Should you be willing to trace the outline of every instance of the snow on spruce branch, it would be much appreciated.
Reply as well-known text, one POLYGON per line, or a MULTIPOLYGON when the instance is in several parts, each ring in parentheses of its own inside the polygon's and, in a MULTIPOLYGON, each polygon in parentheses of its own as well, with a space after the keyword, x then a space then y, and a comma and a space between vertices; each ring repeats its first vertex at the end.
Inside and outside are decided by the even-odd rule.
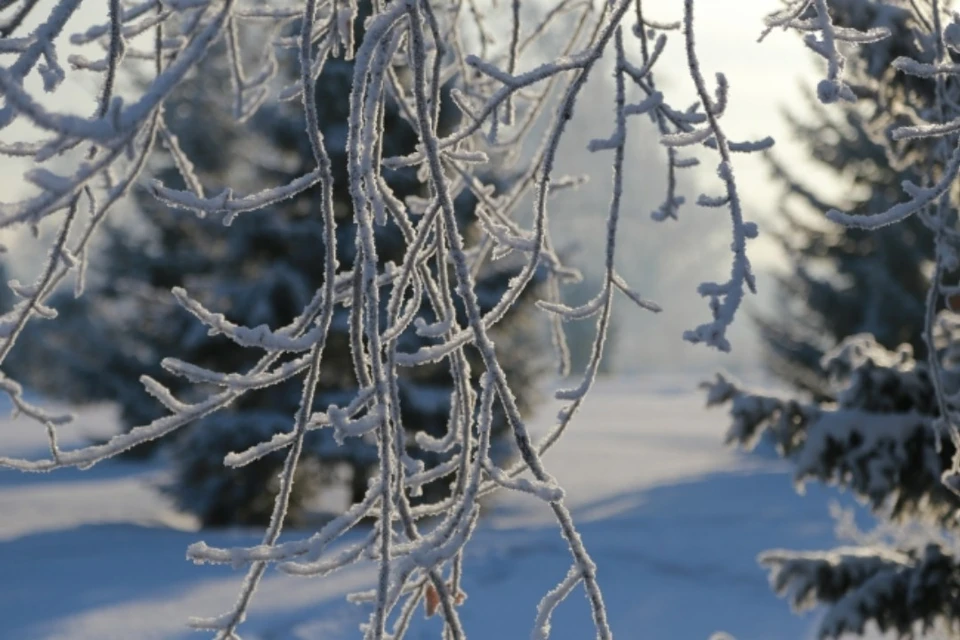
MULTIPOLYGON (((860 546, 820 552, 765 551, 758 561, 770 570, 772 588, 799 610, 823 605, 827 610, 819 625, 818 638, 836 638, 863 633, 871 623, 904 637, 934 628, 960 629, 960 613, 955 596, 960 573, 956 535, 960 495, 942 481, 957 450, 957 441, 940 442, 938 427, 942 409, 928 363, 915 361, 908 345, 892 352, 878 345, 872 335, 851 336, 826 355, 821 367, 832 377, 836 402, 819 404, 750 392, 721 375, 705 385, 709 405, 729 405, 732 422, 726 439, 740 446, 753 447, 762 437, 773 441, 781 455, 792 461, 798 490, 812 480, 847 489, 893 527, 914 526, 923 534, 912 541, 902 535, 890 542, 861 536, 860 546)), ((940 318, 935 358, 948 373, 945 390, 954 393, 960 380, 954 355, 958 327, 955 314, 945 313, 940 318)), ((956 407, 956 397, 950 394, 948 408, 956 407)))
MULTIPOLYGON (((953 61, 960 48, 960 13, 949 14, 950 2, 942 0, 931 0, 925 12, 914 2, 908 7, 890 3, 843 0, 844 8, 854 21, 873 20, 876 27, 864 29, 829 28, 825 1, 816 0, 813 19, 803 19, 810 3, 794 3, 795 15, 778 14, 783 26, 802 30, 816 26, 822 33, 822 39, 812 48, 828 59, 828 82, 834 82, 835 93, 848 99, 854 98, 849 88, 835 82, 843 70, 844 60, 832 42, 842 38, 852 46, 883 41, 895 29, 913 29, 910 55, 895 57, 881 46, 873 49, 877 59, 888 60, 892 72, 903 74, 908 81, 916 78, 928 85, 923 89, 917 89, 917 96, 904 97, 895 123, 890 126, 888 136, 893 143, 924 145, 926 162, 920 173, 926 178, 922 185, 906 180, 901 186, 907 198, 884 211, 858 215, 833 210, 827 211, 827 218, 844 226, 867 229, 874 229, 901 222, 916 215, 935 237, 934 269, 926 307, 925 336, 928 354, 927 366, 940 415, 934 425, 938 439, 942 430, 949 432, 955 444, 960 442, 959 417, 953 391, 948 390, 950 375, 939 356, 944 346, 936 344, 938 310, 948 298, 960 264, 958 257, 960 238, 956 226, 956 201, 953 195, 960 170, 960 107, 956 90, 959 68, 953 61)), ((960 458, 959 454, 944 479, 960 487, 960 458)), ((823 89, 821 84, 820 100, 830 102, 823 89)), ((875 76, 883 71, 874 69, 871 73, 875 76)))
POLYGON ((799 488, 812 480, 847 488, 877 511, 887 510, 894 519, 923 517, 940 523, 953 520, 960 499, 940 481, 955 447, 939 442, 934 427, 940 413, 929 367, 923 362, 915 362, 908 348, 895 352, 886 351, 869 334, 849 337, 824 357, 823 366, 835 378, 836 406, 783 398, 748 391, 721 375, 701 386, 706 389, 709 406, 730 405, 731 425, 726 434, 726 442, 751 449, 763 438, 770 438, 781 454, 795 463, 794 479, 799 488))

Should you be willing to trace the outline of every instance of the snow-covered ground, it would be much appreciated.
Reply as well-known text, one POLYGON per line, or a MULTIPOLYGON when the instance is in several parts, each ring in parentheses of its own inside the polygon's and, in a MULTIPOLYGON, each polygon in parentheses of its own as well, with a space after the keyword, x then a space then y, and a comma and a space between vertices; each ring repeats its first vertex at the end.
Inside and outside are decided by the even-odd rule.
MULTIPOLYGON (((811 637, 813 616, 797 617, 770 590, 755 555, 768 548, 823 549, 835 543, 828 507, 834 493, 812 486, 804 497, 794 494, 786 465, 773 459, 727 451, 721 443, 726 417, 721 411, 706 411, 694 377, 645 377, 600 382, 566 437, 545 459, 564 487, 586 544, 596 561, 615 636, 627 640, 706 640, 714 631, 727 631, 739 640, 805 639, 811 637)), ((198 637, 184 626, 188 616, 220 613, 233 601, 243 573, 227 567, 195 566, 185 559, 185 548, 199 538, 216 545, 255 544, 256 531, 194 531, 190 520, 173 513, 150 486, 163 470, 141 464, 107 463, 86 472, 64 471, 46 475, 26 475, 0 469, 0 639, 140 640, 198 637)), ((469 547, 464 588, 469 596, 460 613, 469 636, 476 640, 529 638, 538 599, 564 577, 571 560, 545 505, 511 496, 494 502, 469 547)), ((325 579, 297 579, 271 571, 257 595, 243 638, 264 640, 356 638, 367 609, 344 602, 344 593, 373 586, 372 568, 359 565, 325 579)), ((594 636, 582 588, 563 604, 554 617, 554 639, 583 640, 594 636)), ((43 437, 30 424, 0 424, 0 447, 6 453, 43 454, 43 437)), ((85 412, 73 435, 76 443, 87 433, 109 430, 113 415, 107 409, 85 412)), ((420 617, 408 637, 413 640, 438 638, 439 621, 420 617)), ((547 405, 536 422, 540 430, 548 426, 555 407, 547 405)))

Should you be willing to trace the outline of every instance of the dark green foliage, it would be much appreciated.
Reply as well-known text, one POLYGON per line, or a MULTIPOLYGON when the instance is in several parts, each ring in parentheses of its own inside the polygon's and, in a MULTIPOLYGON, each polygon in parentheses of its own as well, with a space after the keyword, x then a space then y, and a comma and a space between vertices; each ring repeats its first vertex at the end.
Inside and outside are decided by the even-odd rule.
MULTIPOLYGON (((795 464, 794 479, 799 487, 812 480, 849 490, 878 515, 900 526, 921 525, 929 530, 924 539, 938 539, 932 532, 945 529, 944 539, 952 539, 960 529, 960 496, 942 483, 956 449, 950 438, 937 439, 939 409, 926 365, 913 360, 908 346, 891 353, 866 334, 846 339, 821 363, 831 382, 830 393, 837 403, 804 402, 748 392, 721 376, 703 386, 708 389, 708 405, 729 405, 732 422, 726 440, 750 449, 763 435, 773 440, 781 454, 795 464)), ((771 571, 773 588, 800 610, 822 605, 827 608, 818 633, 821 638, 838 638, 847 633, 862 634, 869 622, 904 637, 937 626, 960 629, 960 562, 952 548, 938 541, 919 547, 902 538, 890 546, 864 544, 827 552, 805 553, 779 550, 761 554, 759 561, 771 571)), ((957 316, 943 316, 937 345, 957 340, 957 316)), ((949 368, 944 381, 948 391, 958 388, 957 368, 949 368)), ((948 349, 937 353, 949 365, 948 349)))
MULTIPOLYGON (((570 355, 570 368, 573 373, 582 373, 591 359, 596 332, 596 322, 591 319, 586 321, 570 321, 563 324, 570 355)), ((602 357, 598 369, 598 375, 609 375, 615 365, 616 351, 618 343, 620 324, 615 314, 611 319, 603 347, 602 357)), ((585 279, 564 289, 564 298, 566 305, 575 306, 587 303, 602 286, 594 277, 585 279)))
POLYGON ((847 336, 870 332, 882 346, 892 349, 905 342, 922 358, 926 352, 922 332, 932 253, 932 234, 916 215, 903 223, 873 231, 842 228, 827 221, 824 214, 830 207, 857 214, 879 213, 905 198, 900 184, 907 179, 921 185, 932 164, 925 141, 892 142, 888 133, 907 111, 922 111, 931 105, 933 83, 894 71, 890 64, 895 57, 906 54, 922 61, 932 59, 932 43, 919 34, 906 2, 869 3, 846 1, 830 4, 836 24, 861 29, 882 25, 894 31, 891 39, 857 48, 844 73, 859 95, 857 104, 842 103, 824 107, 809 93, 803 111, 792 110, 785 115, 796 140, 804 147, 809 158, 843 182, 843 197, 832 201, 817 182, 771 156, 767 157, 773 176, 785 189, 777 211, 777 221, 783 225, 774 236, 789 260, 785 271, 774 275, 777 284, 773 309, 755 317, 766 348, 765 360, 770 370, 789 383, 825 399, 830 393, 819 362, 822 354, 847 336))
POLYGON ((897 638, 915 638, 917 632, 925 633, 938 626, 950 628, 954 634, 960 629, 960 565, 954 555, 939 545, 931 544, 922 549, 905 552, 842 548, 826 553, 799 553, 774 551, 761 554, 760 562, 771 570, 773 586, 777 594, 787 596, 796 610, 803 610, 822 603, 829 606, 827 613, 820 624, 818 638, 838 638, 846 634, 863 634, 871 621, 883 632, 895 632, 897 638))
MULTIPOLYGON (((757 318, 770 369, 813 400, 784 399, 746 392, 721 377, 709 386, 711 404, 730 404, 733 422, 727 440, 751 448, 762 436, 774 440, 780 453, 795 464, 794 477, 799 486, 812 480, 850 490, 893 530, 912 526, 924 532, 918 539, 899 534, 876 544, 857 539, 858 546, 820 552, 773 551, 762 554, 759 561, 771 571, 773 588, 799 609, 824 606, 818 637, 831 638, 866 633, 869 624, 906 639, 933 630, 954 637, 960 632, 960 559, 955 555, 960 495, 946 486, 956 443, 941 433, 941 413, 931 376, 924 333, 927 294, 932 273, 933 235, 920 216, 875 231, 841 228, 827 221, 825 214, 831 207, 863 216, 880 212, 905 199, 902 183, 926 184, 941 171, 928 139, 894 141, 889 133, 894 127, 939 118, 933 111, 935 82, 898 72, 890 63, 902 55, 929 64, 937 51, 928 21, 932 5, 925 0, 838 0, 829 4, 835 25, 863 30, 879 26, 891 30, 891 38, 851 49, 844 75, 857 93, 858 103, 822 106, 808 94, 806 116, 788 113, 789 126, 815 163, 840 180, 842 195, 833 200, 811 175, 769 157, 769 165, 786 192, 778 210, 783 224, 776 237, 788 260, 788 268, 778 275, 774 307, 757 318)), ((957 341, 957 316, 941 312, 935 333, 937 354, 946 371, 942 383, 948 396, 960 388, 952 346, 957 341)))
MULTIPOLYGON (((220 218, 202 218, 163 206, 144 190, 138 193, 139 211, 107 231, 105 246, 93 260, 88 291, 77 301, 66 291, 53 301, 63 317, 57 322, 38 324, 19 342, 20 355, 10 361, 32 365, 16 374, 49 396, 74 402, 117 401, 126 429, 166 415, 163 407, 145 392, 137 377, 145 373, 167 385, 184 403, 201 399, 213 390, 171 375, 159 365, 167 356, 221 372, 247 371, 261 355, 218 336, 209 336, 203 326, 177 304, 169 290, 180 285, 203 304, 239 325, 281 327, 292 321, 322 284, 324 253, 317 187, 262 210, 239 216, 227 227, 220 218), (53 360, 67 365, 47 368, 42 363, 53 360)), ((285 450, 242 468, 225 469, 224 456, 290 430, 301 397, 301 376, 264 389, 249 392, 226 409, 182 429, 167 449, 174 475, 166 489, 182 509, 197 514, 205 525, 264 523, 269 517, 285 450)), ((211 55, 167 106, 167 123, 194 166, 208 196, 230 185, 251 193, 288 181, 314 168, 299 104, 276 104, 262 109, 240 130, 229 116, 228 74, 222 56, 211 55)), ((345 144, 353 64, 333 58, 327 62, 317 84, 318 121, 333 164, 338 259, 342 271, 353 268, 356 230, 349 195, 345 144)), ((366 490, 369 473, 376 461, 376 445, 354 437, 338 446, 328 428, 309 433, 288 518, 296 522, 325 486, 348 482, 351 499, 358 500, 366 490)), ((401 414, 409 432, 422 431, 438 437, 446 433, 453 385, 448 362, 399 370, 401 414)), ((522 302, 493 331, 502 363, 523 410, 529 409, 533 385, 539 370, 539 340, 528 289, 522 302)), ((327 342, 313 412, 350 402, 358 387, 349 346, 350 309, 338 306, 327 342)), ((390 102, 384 114, 383 157, 413 153, 416 135, 390 102)), ((479 273, 478 293, 483 311, 491 309, 518 270, 508 263, 479 273)), ((401 262, 405 249, 402 232, 392 220, 376 229, 380 264, 401 262)), ((399 198, 428 195, 414 168, 384 172, 390 187, 399 198)), ((184 189, 184 181, 167 154, 153 161, 152 173, 167 186, 184 189)), ((471 243, 475 198, 467 192, 456 200, 460 226, 471 243)), ((410 352, 437 339, 419 337, 411 328, 400 337, 400 351, 410 352)), ((426 486, 421 500, 435 500, 447 491, 450 477, 426 486)), ((498 448, 507 455, 506 420, 500 415, 494 424, 498 448)), ((455 125, 455 111, 445 98, 440 119, 442 132, 455 125)), ((441 457, 414 448, 409 452, 432 467, 441 457)), ((471 354, 472 381, 477 384, 483 369, 479 356, 471 354)), ((286 58, 288 80, 296 73, 296 56, 286 58)), ((421 314, 428 322, 434 319, 424 297, 421 314)))
POLYGON ((708 389, 708 405, 729 405, 732 422, 726 437, 727 442, 750 449, 765 435, 773 440, 779 452, 796 463, 794 480, 800 486, 812 480, 847 488, 878 512, 899 521, 924 519, 942 526, 956 525, 960 498, 941 483, 941 475, 949 468, 955 448, 948 438, 943 438, 939 451, 934 423, 940 417, 926 366, 909 358, 905 352, 889 353, 867 336, 856 336, 842 343, 823 366, 834 374, 831 392, 837 399, 836 405, 779 398, 746 391, 722 376, 702 386, 708 389))
POLYGON ((922 331, 933 236, 916 216, 901 224, 872 231, 843 228, 828 222, 823 215, 829 207, 862 214, 881 212, 903 197, 899 185, 904 179, 919 180, 919 170, 896 171, 886 162, 884 148, 871 140, 865 130, 868 125, 860 114, 850 107, 843 122, 835 122, 824 108, 812 104, 814 124, 790 121, 798 138, 809 148, 811 157, 849 181, 852 197, 845 201, 825 203, 788 169, 770 160, 775 175, 785 186, 788 192, 778 212, 785 227, 774 236, 789 258, 788 272, 776 274, 775 310, 756 318, 766 347, 766 361, 773 371, 790 383, 820 395, 827 393, 824 373, 818 364, 825 351, 847 336, 870 332, 887 349, 908 342, 919 355, 925 353, 922 331))

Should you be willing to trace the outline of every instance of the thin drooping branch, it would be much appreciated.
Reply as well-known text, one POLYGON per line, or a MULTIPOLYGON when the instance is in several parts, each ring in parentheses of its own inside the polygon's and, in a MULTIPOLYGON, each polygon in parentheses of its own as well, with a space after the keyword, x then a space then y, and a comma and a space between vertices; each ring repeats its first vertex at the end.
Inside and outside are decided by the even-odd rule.
MULTIPOLYGON (((464 551, 479 520, 482 496, 496 490, 528 492, 547 505, 571 551, 571 570, 531 614, 535 637, 548 638, 552 613, 579 583, 585 588, 598 638, 613 638, 597 568, 542 457, 571 425, 597 376, 615 306, 622 298, 654 313, 661 308, 633 289, 616 267, 628 165, 628 127, 645 117, 656 125, 668 167, 665 201, 651 216, 667 224, 680 216, 679 172, 698 163, 683 152, 701 147, 717 157, 722 196, 700 196, 701 206, 728 209, 733 238, 731 275, 724 284, 703 283, 714 319, 686 333, 686 339, 729 351, 726 331, 754 282, 746 249, 757 228, 745 220, 733 154, 764 149, 773 141, 734 142, 721 126, 729 90, 722 74, 712 95, 701 72, 694 37, 694 0, 685 0, 682 21, 658 22, 645 16, 641 0, 610 0, 595 10, 590 3, 566 0, 549 7, 470 0, 443 4, 428 0, 163 0, 109 1, 103 22, 72 36, 72 44, 101 46, 102 60, 70 55, 72 73, 98 74, 103 82, 93 115, 80 117, 39 96, 25 79, 36 70, 52 91, 68 74, 57 62, 64 34, 84 0, 59 0, 30 37, 13 36, 38 4, 0 2, 0 56, 12 63, 0 65, 0 129, 19 119, 44 136, 41 141, 0 140, 0 154, 34 160, 26 177, 38 192, 0 206, 0 229, 57 222, 57 232, 34 285, 12 284, 19 304, 0 320, 0 365, 29 321, 56 315, 46 304, 67 277, 74 274, 80 292, 94 234, 137 184, 177 215, 215 216, 229 226, 237 217, 262 215, 277 203, 309 193, 323 238, 322 283, 293 321, 284 326, 244 326, 187 287, 173 289, 170 297, 210 333, 261 355, 246 371, 223 371, 173 358, 162 359, 163 369, 197 386, 186 402, 154 378, 142 377, 144 387, 169 413, 102 443, 65 451, 58 444, 56 428, 66 420, 27 403, 16 380, 0 377, 0 390, 47 432, 51 455, 37 460, 0 456, 0 465, 27 471, 85 468, 222 410, 251 392, 295 379, 301 384, 299 407, 284 430, 225 457, 224 465, 238 468, 283 450, 283 465, 271 518, 260 544, 245 548, 214 548, 198 542, 187 553, 196 562, 228 563, 248 569, 234 607, 219 616, 191 621, 227 640, 237 635, 268 566, 293 575, 328 576, 353 563, 372 561, 378 567, 375 588, 349 597, 371 608, 363 632, 371 640, 403 637, 420 602, 442 616, 445 639, 464 640, 469 632, 456 610, 463 601, 464 551), (245 193, 237 183, 211 194, 165 116, 173 95, 209 55, 224 55, 232 119, 241 127, 269 103, 299 100, 312 164, 284 183, 245 193), (590 143, 590 153, 612 152, 610 201, 603 235, 602 284, 585 305, 564 305, 564 287, 582 276, 564 263, 550 228, 551 196, 580 183, 555 173, 560 148, 591 78, 612 68, 610 136, 590 143), (554 392, 566 404, 553 428, 535 441, 510 386, 494 338, 499 325, 525 296, 536 296, 550 328, 562 375, 570 367, 562 323, 595 319, 595 335, 584 375, 554 392), (325 428, 339 445, 356 438, 376 444, 377 470, 361 500, 309 537, 279 542, 307 434, 325 428), (451 373, 450 417, 445 435, 410 437, 401 407, 400 369, 440 366, 451 373), (318 78, 335 57, 352 64, 346 142, 346 184, 335 184, 335 168, 321 131, 318 78), (313 406, 336 308, 347 307, 350 360, 357 386, 344 405, 313 406), (655 77, 671 37, 682 38, 697 103, 675 108, 655 77), (349 195, 349 216, 356 228, 353 267, 345 270, 337 260, 336 189, 349 195), (516 260, 517 274, 489 305, 480 306, 477 282, 502 259, 516 260), (520 459, 501 469, 490 448, 495 411, 505 415, 520 459), (384 157, 388 109, 409 126, 417 140, 408 156, 384 157), (158 136, 183 183, 182 189, 145 178, 158 136), (127 103, 116 90, 123 72, 152 59, 155 77, 127 103), (398 198, 384 172, 409 167, 425 185, 421 197, 398 198), (403 239, 403 259, 383 265, 382 225, 393 224, 403 239), (474 198, 478 225, 468 234, 455 203, 462 194, 474 198), (426 484, 447 482, 450 495, 433 503, 415 503, 426 484), (283 87, 277 69, 285 55, 300 67, 283 87), (442 105, 448 102, 460 113, 454 128, 440 127, 442 105), (413 353, 400 347, 411 332, 429 341, 413 353), (88 151, 74 164, 51 162, 75 148, 88 151), (368 533, 334 545, 364 520, 372 524, 368 533), (438 455, 440 462, 428 469, 411 451, 438 455), (491 172, 511 176, 496 190, 488 183, 491 172), (559 53, 551 59, 538 60, 546 41, 559 53), (81 203, 90 203, 86 227, 78 224, 81 203), (499 47, 492 35, 505 25, 509 35, 499 47), (153 52, 139 38, 153 30, 153 52)), ((824 9, 815 26, 832 85, 845 96, 839 43, 858 44, 872 39, 833 27, 824 9)), ((767 25, 806 29, 806 3, 791 6, 767 25)))

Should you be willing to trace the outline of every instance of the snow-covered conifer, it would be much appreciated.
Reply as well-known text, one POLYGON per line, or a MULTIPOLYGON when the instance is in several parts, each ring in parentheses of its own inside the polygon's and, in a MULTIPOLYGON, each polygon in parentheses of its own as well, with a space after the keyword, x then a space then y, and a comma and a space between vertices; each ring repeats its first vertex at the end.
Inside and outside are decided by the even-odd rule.
MULTIPOLYGON (((206 389, 162 366, 165 358, 219 371, 238 371, 255 365, 257 354, 222 336, 208 337, 206 328, 169 293, 172 287, 187 287, 196 300, 242 326, 282 327, 292 322, 322 284, 323 226, 314 218, 316 192, 310 189, 224 226, 222 215, 197 216, 169 207, 144 189, 135 192, 141 211, 106 228, 104 246, 91 258, 85 294, 75 301, 71 289, 52 296, 51 305, 59 309, 59 322, 29 325, 13 356, 22 368, 21 378, 50 397, 74 402, 117 401, 126 429, 162 417, 167 410, 137 379, 146 373, 182 399, 202 395, 206 389), (49 362, 65 353, 69 358, 58 367, 21 366, 26 363, 49 362), (99 337, 76 344, 75 335, 99 337)), ((264 106, 238 130, 230 117, 230 73, 226 51, 217 49, 198 66, 196 78, 181 84, 167 103, 166 153, 158 154, 147 171, 168 186, 183 189, 189 186, 179 172, 175 152, 190 159, 198 187, 211 194, 232 184, 263 185, 290 180, 308 170, 313 161, 300 110, 287 104, 264 106)), ((211 525, 267 523, 284 457, 279 450, 241 467, 223 467, 226 454, 245 450, 284 431, 299 402, 299 384, 293 379, 246 394, 228 408, 198 420, 169 439, 173 480, 166 488, 180 507, 211 525)), ((362 501, 377 457, 375 445, 358 437, 337 443, 332 429, 317 429, 307 436, 287 516, 295 521, 323 488, 348 482, 352 502, 362 501)), ((344 187, 334 192, 334 206, 338 208, 338 261, 345 270, 355 267, 356 237, 346 185, 346 142, 349 89, 354 66, 350 61, 330 60, 317 78, 317 118, 321 134, 327 139, 335 180, 344 187)), ((434 365, 399 371, 398 390, 403 420, 412 439, 419 431, 439 439, 447 433, 454 389, 448 366, 434 365)), ((505 348, 501 361, 522 407, 528 407, 541 357, 531 299, 536 281, 493 331, 505 348)), ((313 411, 348 404, 360 389, 350 351, 351 309, 341 305, 334 311, 325 368, 317 383, 313 411)), ((518 271, 516 260, 505 259, 479 270, 477 286, 483 311, 490 311, 518 271)), ((392 101, 385 102, 383 153, 397 157, 414 151, 415 135, 392 101)), ((379 265, 402 262, 408 241, 395 221, 377 228, 379 265)), ((398 199, 421 196, 426 190, 410 167, 384 173, 386 183, 398 199)), ((472 244, 477 240, 476 197, 467 190, 456 201, 458 221, 472 244)), ((411 325, 397 338, 408 352, 435 343, 445 332, 427 333, 411 325)), ((498 411, 494 426, 501 464, 510 452, 504 416, 498 411)), ((450 132, 457 115, 445 90, 440 115, 441 132, 450 132)), ((450 455, 412 448, 409 453, 433 469, 450 455)), ((280 78, 292 83, 297 73, 297 56, 279 57, 280 78)), ((449 476, 423 487, 434 500, 445 494, 449 476)), ((410 309, 434 323, 428 293, 421 290, 422 307, 410 309)), ((468 357, 472 386, 478 385, 480 364, 474 356, 468 357)), ((510 182, 485 178, 483 188, 504 191, 510 182)), ((149 448, 155 441, 134 448, 133 453, 149 448)))
MULTIPOLYGON (((839 486, 866 502, 880 518, 902 523, 922 522, 960 534, 960 494, 951 491, 940 478, 950 469, 956 442, 939 434, 940 414, 927 364, 913 360, 908 344, 896 352, 885 349, 867 334, 850 337, 826 355, 821 367, 830 374, 836 403, 804 402, 748 392, 722 375, 706 385, 709 405, 729 405, 732 421, 726 440, 750 448, 764 434, 773 439, 781 453, 795 464, 794 478, 799 488, 812 481, 839 486)), ((820 638, 837 638, 846 633, 862 634, 871 621, 884 631, 894 630, 903 637, 936 624, 958 629, 960 614, 955 597, 960 564, 955 547, 931 543, 923 549, 890 547, 867 544, 824 552, 769 551, 760 555, 760 563, 770 569, 773 588, 800 610, 824 604, 827 610, 820 626, 820 638)), ((939 355, 946 359, 950 352, 944 348, 939 355)), ((955 369, 950 388, 956 388, 955 369)))

